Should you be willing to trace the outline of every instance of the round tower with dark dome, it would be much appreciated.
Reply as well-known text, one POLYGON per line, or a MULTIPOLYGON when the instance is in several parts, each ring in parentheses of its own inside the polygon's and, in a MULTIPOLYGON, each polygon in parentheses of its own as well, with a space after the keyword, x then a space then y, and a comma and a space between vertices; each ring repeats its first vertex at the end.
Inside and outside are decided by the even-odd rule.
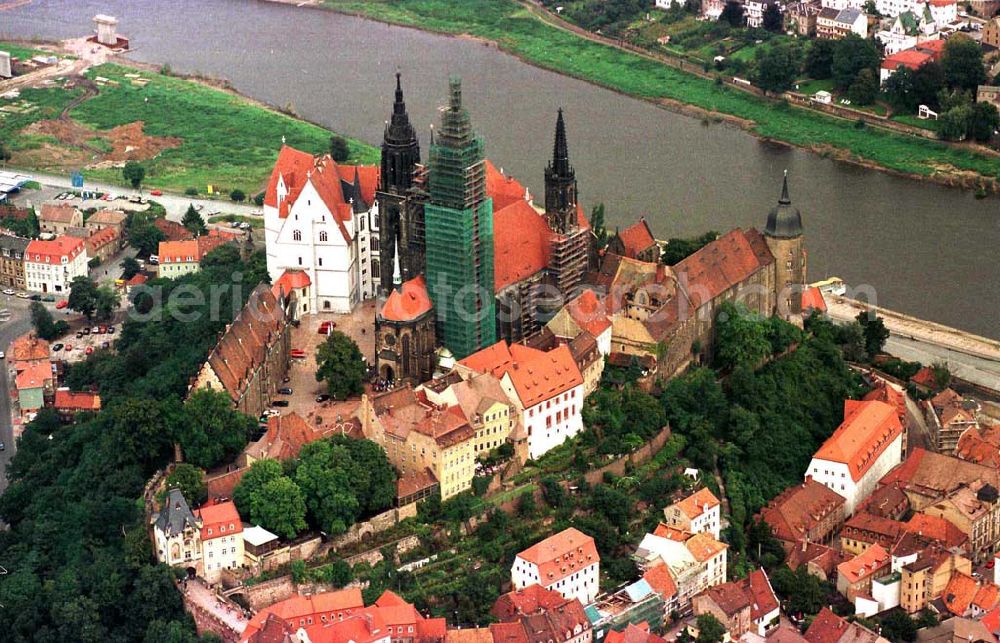
POLYGON ((806 280, 807 263, 804 243, 801 212, 790 201, 787 174, 787 170, 784 176, 782 190, 778 203, 769 213, 764 233, 765 240, 775 260, 775 285, 777 313, 781 316, 787 318, 801 313, 801 300, 806 280))

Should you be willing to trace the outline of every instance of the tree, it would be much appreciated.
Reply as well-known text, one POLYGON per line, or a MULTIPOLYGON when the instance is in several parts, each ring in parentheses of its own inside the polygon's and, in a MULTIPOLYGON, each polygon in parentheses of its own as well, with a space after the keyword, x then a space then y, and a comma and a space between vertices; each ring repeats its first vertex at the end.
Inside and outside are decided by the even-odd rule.
POLYGON ((987 142, 993 137, 994 133, 1000 124, 1000 116, 996 107, 990 103, 980 102, 976 102, 971 105, 969 117, 967 125, 967 136, 979 142, 987 142))
POLYGON ((266 483, 250 497, 250 522, 257 524, 289 540, 308 527, 305 520, 306 507, 302 492, 292 479, 286 476, 281 476, 266 483))
POLYGON ((885 342, 890 335, 890 331, 886 328, 882 318, 867 312, 862 312, 857 315, 856 319, 861 326, 863 333, 865 345, 865 350, 871 358, 882 352, 885 342))
POLYGON ((363 391, 363 383, 366 373, 366 367, 356 343, 342 332, 334 330, 317 349, 316 360, 319 366, 316 375, 316 381, 326 381, 328 393, 335 399, 345 399, 353 395, 360 395, 363 391))
POLYGON ((186 210, 181 222, 184 227, 190 232, 196 236, 204 235, 208 230, 201 216, 191 203, 186 210))
POLYGON ((0 141, 0 162, 6 163, 8 161, 12 158, 11 152, 9 151, 4 142, 0 141))
POLYGON ((148 257, 158 253, 159 242, 166 240, 165 234, 153 224, 154 218, 144 213, 131 213, 125 227, 127 239, 132 246, 136 248, 140 257, 148 257))
POLYGON ((282 476, 283 470, 280 462, 272 459, 265 459, 254 462, 248 469, 233 492, 233 500, 240 514, 245 516, 249 515, 251 504, 251 498, 261 490, 265 484, 282 476))
POLYGON ((852 103, 860 105, 868 105, 874 102, 879 93, 879 80, 874 70, 870 68, 863 68, 858 74, 848 90, 848 95, 852 103))
POLYGON ((736 0, 727 0, 719 17, 719 23, 726 23, 731 27, 742 27, 745 25, 744 12, 744 8, 742 4, 736 0))
POLYGON ((42 303, 35 301, 30 303, 30 314, 33 327, 37 336, 46 340, 53 340, 65 334, 69 328, 67 323, 61 320, 56 323, 51 314, 42 303))
POLYGON ((141 271, 141 267, 138 261, 134 257, 128 256, 119 264, 122 270, 122 279, 129 280, 141 271))
POLYGON ((863 7, 864 13, 870 16, 882 18, 882 14, 878 11, 877 6, 875 0, 866 0, 863 7))
POLYGON ((886 638, 892 641, 900 641, 911 642, 916 640, 917 636, 917 624, 904 610, 890 610, 887 615, 879 619, 879 624, 882 626, 881 635, 886 638))
POLYGON ((985 84, 987 77, 983 62, 983 54, 981 45, 964 34, 957 33, 945 41, 942 57, 942 66, 948 86, 954 89, 961 89, 975 93, 979 84, 985 84))
POLYGON ((239 189, 235 189, 231 191, 230 196, 231 200, 235 202, 240 203, 246 200, 246 196, 245 192, 239 189))
POLYGON ((813 40, 806 55, 805 64, 805 71, 808 76, 814 79, 823 79, 830 78, 832 71, 832 65, 835 46, 835 41, 822 39, 823 40, 813 40))
POLYGON ((591 223, 591 228, 595 238, 594 243, 598 250, 602 249, 607 246, 608 236, 605 220, 605 207, 602 202, 592 208, 591 223))
POLYGON ((202 470, 188 463, 179 463, 167 477, 166 482, 166 489, 179 488, 190 507, 200 507, 207 499, 207 488, 204 481, 204 474, 202 470))
POLYGON ((947 362, 943 361, 936 361, 931 366, 937 390, 942 390, 950 386, 952 376, 947 362))
POLYGON ((844 38, 835 42, 831 66, 831 74, 836 86, 841 89, 847 89, 854 81, 860 71, 866 68, 876 70, 880 62, 880 56, 877 48, 873 41, 861 38, 857 34, 851 33, 844 38))
POLYGON ((915 72, 904 66, 899 66, 895 72, 887 78, 883 86, 886 99, 895 110, 910 113, 915 112, 919 104, 915 88, 915 72))
POLYGON ((135 161, 127 161, 122 170, 123 178, 135 189, 139 189, 146 174, 145 168, 139 163, 135 161))
POLYGON ((783 92, 791 87, 797 75, 801 64, 799 50, 789 43, 780 43, 762 50, 757 49, 757 84, 766 91, 778 93, 783 92))
POLYGON ((231 401, 225 393, 208 389, 197 389, 184 404, 184 412, 187 418, 178 431, 177 440, 183 451, 186 461, 205 469, 209 469, 232 459, 243 449, 256 425, 255 419, 233 409, 231 401))
POLYGON ((89 277, 83 276, 78 276, 71 281, 68 303, 69 308, 82 314, 89 320, 92 318, 97 308, 98 300, 98 289, 95 283, 89 277))
POLYGON ((696 627, 699 633, 696 639, 697 643, 721 643, 725 637, 726 631, 725 627, 711 613, 706 613, 698 616, 696 620, 696 627))
POLYGON ((95 316, 98 321, 108 322, 112 320, 115 310, 120 307, 121 300, 115 290, 110 286, 102 286, 97 289, 95 300, 95 316))
POLYGON ((936 61, 930 61, 920 66, 913 74, 913 88, 915 101, 914 112, 919 104, 924 104, 933 109, 937 110, 940 106, 938 96, 946 85, 945 73, 941 64, 936 61))
POLYGON ((316 441, 303 447, 293 478, 303 495, 306 507, 314 525, 324 532, 335 535, 343 533, 355 522, 360 512, 360 504, 354 491, 351 476, 351 468, 343 465, 351 459, 347 448, 343 446, 336 447, 328 441, 316 441))
POLYGON ((765 30, 774 33, 780 33, 783 29, 783 18, 780 10, 776 2, 769 2, 765 8, 762 18, 762 25, 765 30))
POLYGON ((826 603, 826 593, 822 581, 808 572, 807 567, 803 564, 793 573, 786 565, 771 573, 771 585, 778 597, 787 602, 787 612, 793 614, 803 614, 810 615, 818 613, 826 603))
POLYGON ((949 109, 941 114, 938 120, 938 132, 941 137, 946 140, 958 141, 966 138, 972 117, 972 108, 968 105, 963 105, 949 109))
POLYGON ((745 305, 726 302, 719 309, 716 320, 715 356, 720 368, 731 369, 740 366, 757 367, 771 352, 771 346, 768 336, 768 331, 763 321, 748 310, 745 305))
POLYGON ((350 151, 348 143, 343 137, 336 135, 331 135, 330 140, 330 154, 334 161, 339 163, 347 161, 350 156, 350 151))

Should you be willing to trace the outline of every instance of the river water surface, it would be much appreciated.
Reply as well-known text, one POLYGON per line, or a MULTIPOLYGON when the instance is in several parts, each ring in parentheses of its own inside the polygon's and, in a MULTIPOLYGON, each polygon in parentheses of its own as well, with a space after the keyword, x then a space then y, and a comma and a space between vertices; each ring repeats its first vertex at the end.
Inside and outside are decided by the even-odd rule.
POLYGON ((277 105, 293 104, 297 112, 336 131, 378 144, 391 106, 395 70, 402 70, 408 109, 426 147, 429 125, 438 122, 437 107, 446 101, 448 74, 459 74, 474 124, 485 137, 489 158, 541 195, 543 169, 551 150, 556 108, 565 107, 571 155, 585 206, 605 202, 609 227, 626 224, 645 214, 659 238, 764 225, 767 212, 779 196, 781 171, 789 170, 792 199, 804 214, 811 279, 837 275, 853 285, 872 284, 883 306, 1000 339, 1000 203, 994 198, 976 201, 970 192, 899 178, 818 157, 802 151, 766 144, 729 125, 710 124, 531 66, 492 47, 469 40, 445 37, 322 11, 252 0, 35 0, 27 5, 0 13, 0 35, 52 38, 78 37, 91 30, 91 16, 102 13, 118 16, 121 32, 131 39, 134 59, 227 78, 246 95, 277 105))

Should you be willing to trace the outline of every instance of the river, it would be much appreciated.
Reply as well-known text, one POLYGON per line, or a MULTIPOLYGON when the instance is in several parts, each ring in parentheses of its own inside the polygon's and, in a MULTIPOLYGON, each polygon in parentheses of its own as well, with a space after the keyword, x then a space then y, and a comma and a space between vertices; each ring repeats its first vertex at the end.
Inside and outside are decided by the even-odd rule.
POLYGON ((445 103, 448 74, 462 75, 465 101, 486 141, 488 157, 541 195, 543 167, 550 155, 556 108, 565 107, 571 156, 584 205, 607 204, 609 229, 645 214, 658 238, 692 235, 705 231, 764 225, 767 211, 779 197, 781 171, 789 170, 792 199, 803 213, 811 279, 837 275, 853 285, 873 285, 880 305, 987 336, 1000 339, 1000 210, 996 198, 977 200, 968 192, 891 176, 760 141, 730 125, 704 123, 586 83, 535 68, 480 42, 425 33, 324 11, 251 0, 38 0, 0 14, 0 35, 54 39, 78 36, 92 30, 91 17, 100 12, 119 17, 120 31, 131 39, 134 60, 170 64, 177 72, 199 72, 229 79, 238 91, 275 105, 293 104, 297 112, 336 131, 377 144, 390 109, 395 70, 402 70, 408 108, 426 149, 428 125, 438 122, 437 107, 445 103))

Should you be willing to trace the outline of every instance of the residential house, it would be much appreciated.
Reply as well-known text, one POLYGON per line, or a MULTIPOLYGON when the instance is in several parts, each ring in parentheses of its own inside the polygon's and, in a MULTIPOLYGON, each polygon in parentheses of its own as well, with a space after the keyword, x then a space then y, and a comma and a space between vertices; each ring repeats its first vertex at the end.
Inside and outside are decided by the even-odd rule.
POLYGON ((976 102, 988 103, 1000 109, 1000 86, 992 85, 979 85, 977 88, 976 102))
POLYGON ((988 581, 981 581, 972 576, 955 571, 941 597, 944 605, 950 613, 956 616, 978 618, 997 607, 1000 602, 1000 587, 988 581))
POLYGON ((680 501, 667 506, 664 510, 665 522, 670 526, 694 534, 704 532, 710 533, 717 541, 720 537, 721 525, 720 511, 721 503, 708 488, 703 488, 680 501))
POLYGON ((910 614, 918 613, 927 607, 930 602, 940 597, 955 573, 971 574, 971 561, 959 554, 952 553, 937 546, 931 546, 918 551, 911 560, 901 560, 894 555, 893 569, 900 573, 900 591, 899 606, 910 614), (897 560, 901 561, 897 568, 897 560))
POLYGON ((665 621, 666 610, 664 601, 660 593, 651 586, 645 579, 641 579, 623 586, 616 591, 598 596, 594 602, 587 607, 587 613, 594 630, 594 643, 602 643, 611 633, 623 631, 630 626, 646 626, 658 631, 669 621, 665 621))
POLYGON ((986 21, 985 25, 983 26, 981 44, 987 45, 996 49, 1000 49, 1000 17, 994 16, 986 21))
POLYGON ((722 623, 733 640, 737 640, 748 632, 764 637, 774 630, 779 624, 780 613, 778 600, 763 569, 757 569, 750 573, 747 578, 734 582, 729 582, 708 588, 698 595, 692 598, 692 606, 695 615, 710 613, 722 623))
POLYGON ((364 605, 360 588, 355 587, 331 592, 323 592, 308 596, 296 595, 258 611, 248 623, 241 636, 241 643, 269 643, 283 640, 261 636, 266 630, 289 632, 273 627, 280 621, 298 633, 295 640, 310 641, 317 643, 343 641, 358 643, 443 643, 446 636, 446 624, 444 618, 425 618, 415 607, 387 589, 370 607, 364 605))
POLYGON ((788 553, 785 563, 793 572, 804 565, 808 573, 822 580, 834 581, 836 574, 837 566, 852 557, 840 551, 824 545, 801 540, 788 553))
POLYGON ((281 385, 288 368, 291 327, 287 311, 267 286, 262 284, 255 289, 244 307, 224 332, 189 387, 189 391, 206 388, 227 393, 236 409, 256 418, 265 410, 281 385))
POLYGON ((375 192, 378 182, 378 168, 374 166, 351 166, 338 164, 328 155, 317 157, 283 145, 265 191, 264 214, 268 270, 274 282, 288 269, 304 270, 312 283, 309 305, 310 311, 349 312, 366 296, 374 296, 375 282, 371 271, 381 271, 377 264, 371 264, 378 236, 370 236, 372 221, 378 218, 375 192), (362 232, 368 241, 363 250, 360 246, 362 232))
POLYGON ((980 621, 967 618, 956 618, 947 619, 935 626, 918 630, 916 641, 920 643, 966 643, 971 641, 991 643, 996 640, 996 630, 990 629, 985 618, 980 621))
POLYGON ((162 217, 158 217, 153 220, 153 224, 159 231, 163 233, 166 241, 180 241, 192 239, 193 237, 192 233, 179 222, 169 220, 162 217))
POLYGON ((907 533, 916 533, 919 537, 937 542, 940 546, 951 551, 968 551, 969 545, 968 536, 952 523, 942 517, 923 513, 915 513, 904 525, 903 529, 907 533))
POLYGON ((993 557, 1000 544, 1000 505, 997 488, 988 482, 978 481, 966 486, 961 486, 937 502, 924 508, 924 513, 942 518, 951 523, 969 537, 969 548, 974 560, 978 564, 993 557))
POLYGON ((879 486, 864 502, 859 505, 857 512, 864 513, 892 520, 901 520, 910 510, 910 500, 898 486, 892 485, 879 486))
POLYGON ((865 513, 857 513, 847 521, 841 533, 841 547, 845 552, 856 555, 861 554, 871 546, 878 545, 886 549, 892 548, 904 530, 904 524, 897 521, 865 513))
POLYGON ((889 641, 856 622, 850 622, 834 613, 830 608, 824 606, 805 633, 805 638, 808 643, 889 643, 889 641))
POLYGON ((52 364, 47 361, 13 361, 12 365, 15 372, 14 382, 17 393, 17 399, 19 410, 23 413, 37 410, 45 406, 47 399, 51 399, 54 389, 54 378, 52 364))
POLYGON ((31 240, 25 251, 25 277, 27 290, 45 293, 68 293, 74 278, 89 275, 87 264, 88 258, 83 240, 75 237, 61 236, 53 240, 31 240))
POLYGON ((224 238, 205 235, 194 239, 189 239, 178 241, 163 241, 159 243, 157 258, 158 262, 157 277, 175 278, 199 271, 201 261, 208 253, 226 242, 224 238))
POLYGON ((645 535, 633 556, 640 568, 645 571, 656 565, 665 564, 677 588, 677 608, 683 610, 688 607, 691 597, 709 587, 726 582, 727 545, 714 539, 711 534, 704 532, 695 535, 675 529, 661 523, 653 533, 645 535))
POLYGON ((958 19, 958 4, 957 0, 928 0, 925 6, 930 12, 934 22, 940 27, 953 23, 958 19))
POLYGON ((841 39, 852 33, 862 38, 867 38, 868 34, 868 22, 866 14, 860 9, 852 7, 848 7, 839 11, 833 22, 833 27, 834 39, 841 39))
POLYGON ((200 564, 202 552, 201 543, 201 523, 191 510, 179 489, 173 488, 169 492, 160 511, 152 516, 155 551, 158 562, 171 566, 180 566, 195 571, 200 564))
POLYGON ((963 433, 970 429, 978 430, 979 426, 977 416, 979 409, 978 403, 970 399, 966 399, 950 388, 946 388, 931 399, 925 402, 924 410, 928 426, 935 440, 937 448, 940 453, 953 454, 963 433))
POLYGON ((678 589, 668 566, 661 560, 656 563, 646 567, 641 577, 661 599, 663 606, 662 622, 667 623, 672 615, 678 608, 678 589))
POLYGON ((625 229, 620 231, 616 230, 609 240, 605 252, 640 261, 655 263, 659 261, 661 250, 654 237, 644 217, 640 217, 638 221, 625 229))
POLYGON ((247 467, 257 461, 268 458, 285 461, 297 458, 301 450, 305 445, 321 439, 345 433, 342 428, 306 422, 298 413, 293 412, 282 415, 268 417, 266 433, 257 441, 248 445, 242 454, 247 467))
POLYGON ((864 2, 861 0, 821 0, 821 6, 824 8, 831 8, 839 11, 846 8, 864 9, 864 2))
POLYGON ((880 486, 897 485, 909 498, 912 509, 917 512, 922 512, 928 507, 952 494, 956 489, 986 483, 994 487, 1000 486, 1000 473, 997 469, 966 461, 950 456, 927 451, 921 448, 914 448, 903 464, 895 468, 880 481, 880 486))
POLYGON ((101 398, 97 393, 89 392, 74 392, 66 388, 60 388, 55 391, 53 406, 63 421, 68 422, 72 421, 78 413, 88 412, 95 413, 101 409, 101 398))
POLYGON ((244 540, 242 535, 243 527, 240 517, 233 502, 227 501, 219 503, 204 505, 193 513, 200 524, 200 538, 202 550, 202 575, 208 582, 213 583, 217 581, 222 570, 227 569, 236 570, 244 565, 244 540))
POLYGON ((579 600, 565 598, 558 592, 545 589, 536 584, 500 596, 495 603, 491 612, 500 622, 488 629, 479 631, 480 635, 470 642, 467 638, 455 638, 453 631, 449 631, 449 643, 490 643, 505 641, 520 643, 550 641, 562 643, 589 643, 594 639, 592 623, 579 600))
POLYGON ((20 362, 48 362, 50 358, 50 347, 49 342, 38 337, 33 332, 29 332, 16 338, 11 344, 7 352, 7 360, 9 363, 20 362))
MULTIPOLYGON (((915 71, 928 62, 939 61, 943 53, 943 40, 932 40, 920 42, 918 38, 918 43, 911 48, 901 50, 884 58, 880 66, 880 83, 884 84, 887 79, 900 67, 905 67, 915 71)), ((929 373, 933 382, 933 370, 923 371, 917 373, 911 381, 925 381, 929 373)))
POLYGON ((959 438, 954 455, 963 460, 995 468, 1000 468, 1000 425, 983 425, 978 428, 969 427, 959 438))
POLYGON ((294 302, 294 307, 290 306, 290 311, 293 319, 300 319, 302 315, 310 312, 309 305, 310 297, 309 292, 312 284, 308 275, 305 271, 293 270, 286 270, 277 281, 272 284, 272 291, 276 298, 294 302))
POLYGON ((84 240, 85 242, 86 252, 89 259, 98 259, 101 263, 105 262, 116 254, 120 248, 120 244, 119 233, 112 227, 108 227, 94 232, 84 240))
POLYGON ((889 574, 891 570, 891 557, 888 551, 876 544, 869 547, 861 554, 850 560, 838 565, 837 590, 853 603, 858 596, 871 596, 872 580, 889 574))
POLYGON ((611 353, 612 331, 611 315, 606 306, 605 298, 596 294, 591 288, 581 290, 579 295, 569 301, 545 326, 558 338, 570 341, 586 331, 595 338, 600 355, 605 357, 611 353))
POLYGON ((31 240, 26 238, 5 234, 1 234, 0 239, 0 285, 6 288, 10 288, 22 291, 26 289, 25 266, 25 252, 31 240))
POLYGON ((919 25, 911 24, 911 20, 907 20, 914 14, 906 13, 897 16, 886 29, 881 30, 876 33, 875 38, 883 44, 884 55, 891 56, 901 51, 913 48, 918 42, 919 25))
POLYGON ((902 426, 894 407, 880 401, 864 401, 846 400, 845 404, 844 421, 814 455, 806 474, 845 498, 845 515, 852 515, 857 506, 874 491, 879 480, 901 461, 902 439, 902 426))
POLYGON ((802 0, 795 2, 790 2, 785 6, 784 19, 785 30, 793 32, 802 37, 815 37, 817 33, 817 19, 822 8, 819 2, 815 0, 802 0))
POLYGON ((909 379, 909 383, 913 385, 919 393, 936 393, 942 388, 938 383, 937 377, 934 369, 930 366, 923 366, 909 379))
POLYGON ((262 571, 267 568, 273 568, 269 561, 278 560, 278 556, 288 551, 288 546, 281 543, 278 536, 257 525, 243 528, 242 534, 244 553, 244 562, 247 567, 258 572, 262 571))
POLYGON ((781 541, 786 553, 798 547, 798 542, 829 544, 845 522, 844 508, 845 500, 842 496, 808 476, 803 484, 790 487, 774 498, 760 511, 760 518, 769 524, 775 538, 781 541))
POLYGON ((401 480, 430 473, 434 482, 438 483, 441 499, 445 500, 470 488, 475 471, 475 432, 459 404, 434 403, 424 391, 405 386, 390 392, 362 399, 360 414, 364 436, 380 445, 393 465, 399 470, 401 480))
POLYGON ((624 630, 620 631, 611 630, 604 639, 605 643, 667 643, 665 639, 650 632, 649 625, 645 623, 633 624, 630 623, 624 630))
POLYGON ((546 352, 520 344, 508 345, 504 339, 471 355, 457 363, 460 373, 491 373, 500 380, 503 389, 517 407, 520 423, 525 429, 530 457, 535 459, 579 433, 583 428, 581 413, 584 395, 583 378, 568 345, 561 345, 546 352))
POLYGON ((517 425, 518 412, 517 408, 507 395, 498 379, 487 373, 475 373, 464 379, 459 379, 437 392, 431 382, 420 388, 431 402, 441 405, 459 406, 475 432, 473 450, 476 457, 485 456, 495 449, 506 443, 517 425))
POLYGON ((68 234, 71 228, 81 228, 84 223, 82 212, 70 204, 60 203, 43 203, 38 219, 40 230, 44 233, 49 233, 59 236, 68 234))
POLYGON ((125 231, 124 229, 127 219, 127 215, 120 210, 100 209, 86 219, 84 226, 91 233, 110 228, 115 230, 120 240, 123 239, 125 231))
POLYGON ((599 574, 600 558, 593 538, 574 528, 569 528, 540 542, 517 554, 511 569, 511 578, 514 589, 520 589, 536 583, 547 589, 558 591, 564 598, 577 600, 584 605, 592 603, 599 591, 599 574))

